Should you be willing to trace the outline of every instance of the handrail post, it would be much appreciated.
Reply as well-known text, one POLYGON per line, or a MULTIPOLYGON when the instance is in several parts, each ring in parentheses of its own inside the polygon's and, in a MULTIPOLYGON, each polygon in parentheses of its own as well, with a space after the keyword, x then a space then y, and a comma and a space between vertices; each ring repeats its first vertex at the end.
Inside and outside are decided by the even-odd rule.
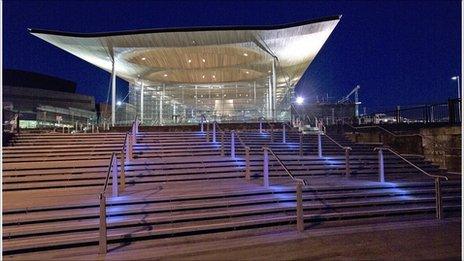
POLYGON ((233 129, 231 132, 231 144, 230 148, 231 152, 231 157, 234 158, 235 158, 235 132, 233 129))
POLYGON ((351 173, 350 166, 350 149, 349 147, 345 147, 345 162, 346 176, 349 177, 351 173))
POLYGON ((135 127, 136 129, 135 125, 133 125, 132 130, 132 145, 135 145, 136 143, 136 131, 135 127))
POLYGON ((215 143, 216 141, 216 126, 217 122, 215 120, 213 123, 213 127, 212 142, 215 143))
POLYGON ((99 230, 99 254, 106 254, 107 252, 107 233, 106 212, 106 198, 104 194, 105 193, 101 193, 99 198, 100 204, 100 210, 99 217, 100 221, 99 230))
POLYGON ((384 162, 383 149, 381 148, 380 147, 378 153, 379 171, 379 182, 383 183, 384 181, 385 183, 384 170, 384 162))
POLYGON ((120 163, 121 167, 120 182, 120 190, 122 193, 125 189, 125 160, 124 151, 121 151, 120 154, 120 163))
POLYGON ((265 188, 269 188, 269 158, 268 151, 267 147, 263 147, 263 153, 264 151, 263 160, 263 184, 265 188))
POLYGON ((318 156, 321 157, 322 157, 322 145, 321 132, 318 132, 318 156))
POLYGON ((250 167, 250 149, 247 145, 245 148, 245 156, 246 164, 245 177, 248 182, 250 179, 251 174, 250 167))
POLYGON ((200 130, 203 134, 204 130, 203 121, 203 117, 201 117, 200 124, 201 128, 200 126, 201 130, 200 130))
POLYGON ((259 121, 259 132, 261 135, 262 131, 262 118, 260 118, 259 121))
POLYGON ((125 150, 126 156, 126 162, 128 162, 133 159, 133 149, 132 136, 131 134, 127 134, 130 136, 126 139, 126 152, 125 150))
POLYGON ((209 142, 210 140, 209 125, 208 121, 206 124, 206 142, 209 142))
POLYGON ((299 135, 299 156, 303 156, 303 135, 301 132, 299 135))
POLYGON ((95 132, 95 128, 94 124, 91 124, 91 130, 93 134, 95 132))
POLYGON ((303 232, 304 230, 304 221, 303 204, 302 189, 303 185, 302 182, 298 181, 296 185, 296 202, 297 224, 297 228, 298 232, 303 232))
POLYGON ((284 123, 282 126, 282 132, 283 130, 282 136, 283 134, 282 141, 284 143, 286 143, 286 126, 284 123))
POLYGON ((223 143, 225 143, 224 140, 225 133, 223 130, 221 133, 221 156, 225 156, 225 147, 224 149, 225 144, 223 143))
POLYGON ((274 142, 274 132, 273 125, 270 125, 271 130, 270 133, 271 142, 274 142))
POLYGON ((436 207, 436 218, 438 219, 442 219, 443 217, 443 207, 442 202, 440 178, 436 176, 435 181, 435 189, 436 207))
POLYGON ((112 196, 114 197, 118 197, 118 177, 117 172, 118 174, 117 161, 117 156, 115 155, 116 156, 112 157, 111 167, 112 181, 112 196))

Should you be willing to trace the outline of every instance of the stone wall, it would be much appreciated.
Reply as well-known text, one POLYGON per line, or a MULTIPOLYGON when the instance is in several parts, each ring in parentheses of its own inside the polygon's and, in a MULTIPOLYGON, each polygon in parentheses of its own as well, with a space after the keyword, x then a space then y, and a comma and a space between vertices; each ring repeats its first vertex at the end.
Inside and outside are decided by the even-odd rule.
POLYGON ((461 159, 462 155, 461 146, 461 127, 457 126, 452 127, 430 128, 423 128, 419 131, 425 138, 423 139, 424 155, 426 158, 446 169, 449 171, 461 172, 461 159))

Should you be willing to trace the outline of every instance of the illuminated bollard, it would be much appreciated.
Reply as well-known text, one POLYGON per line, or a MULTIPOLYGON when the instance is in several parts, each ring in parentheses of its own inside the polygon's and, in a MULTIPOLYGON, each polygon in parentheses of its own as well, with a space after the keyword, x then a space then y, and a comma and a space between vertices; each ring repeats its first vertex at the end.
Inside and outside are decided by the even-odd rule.
POLYGON ((259 126, 259 131, 261 135, 262 133, 262 119, 260 119, 259 126))
POLYGON ((383 150, 381 147, 378 152, 379 170, 379 182, 385 182, 384 171, 384 163, 383 150))
POLYGON ((443 215, 443 210, 441 192, 441 188, 440 179, 441 178, 437 177, 435 179, 435 189, 436 207, 436 218, 438 219, 442 219, 443 215))
POLYGON ((199 130, 203 133, 204 132, 203 119, 202 117, 200 121, 200 126, 201 130, 199 130))
POLYGON ((209 124, 207 121, 206 126, 206 142, 209 142, 210 138, 209 128, 209 124))
POLYGON ((128 162, 133 159, 133 144, 131 135, 129 132, 129 136, 126 140, 126 152, 125 150, 126 156, 126 162, 128 162))
POLYGON ((318 156, 321 157, 322 157, 322 145, 321 132, 318 132, 318 156))
POLYGON ((230 148, 231 152, 231 157, 234 158, 235 158, 235 132, 233 129, 231 132, 231 144, 230 148))
POLYGON ((282 127, 283 134, 281 135, 283 135, 282 140, 283 143, 286 143, 286 126, 284 123, 282 127))
POLYGON ((215 120, 213 123, 213 127, 212 142, 215 143, 216 141, 216 126, 217 122, 215 120))
POLYGON ((263 184, 265 188, 269 188, 269 159, 267 147, 263 147, 263 153, 264 151, 263 160, 263 184))

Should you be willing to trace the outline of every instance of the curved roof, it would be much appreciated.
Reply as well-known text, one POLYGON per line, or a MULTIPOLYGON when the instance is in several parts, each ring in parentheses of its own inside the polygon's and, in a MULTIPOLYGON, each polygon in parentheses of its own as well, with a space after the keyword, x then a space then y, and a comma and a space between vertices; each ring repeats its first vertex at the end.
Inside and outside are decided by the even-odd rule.
POLYGON ((253 81, 265 78, 269 75, 272 65, 272 61, 275 57, 277 61, 277 84, 284 84, 289 87, 296 84, 306 69, 315 57, 339 21, 340 16, 335 16, 283 25, 263 26, 239 26, 157 29, 95 33, 80 33, 62 32, 37 29, 29 29, 30 33, 90 63, 110 72, 113 58, 115 62, 115 71, 118 76, 130 82, 134 82, 140 79, 148 82, 159 83, 190 84, 203 84, 253 81))

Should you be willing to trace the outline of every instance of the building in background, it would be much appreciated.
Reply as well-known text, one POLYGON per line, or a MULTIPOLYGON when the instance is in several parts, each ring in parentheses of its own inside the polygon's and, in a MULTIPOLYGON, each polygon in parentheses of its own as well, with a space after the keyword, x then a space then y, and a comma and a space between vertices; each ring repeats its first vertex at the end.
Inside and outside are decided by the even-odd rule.
POLYGON ((55 77, 27 71, 5 69, 3 72, 3 103, 4 121, 8 121, 14 115, 20 113, 20 119, 19 123, 21 128, 55 127, 62 126, 73 126, 77 123, 82 124, 95 123, 97 119, 94 97, 76 93, 76 83, 55 77))
MULTIPOLYGON (((283 25, 157 29, 96 33, 74 33, 34 29, 30 29, 31 34, 96 66, 112 74, 111 124, 119 124, 118 118, 125 120, 131 116, 119 117, 116 103, 116 76, 129 82, 129 103, 136 108, 137 115, 144 125, 160 125, 181 124, 197 122, 201 115, 205 115, 210 120, 226 122, 254 121, 261 117, 274 121, 290 120, 290 105, 294 92, 294 88, 331 34, 339 21, 340 16, 335 16, 283 25)), ((119 113, 127 112, 128 108, 119 110, 119 113)))

